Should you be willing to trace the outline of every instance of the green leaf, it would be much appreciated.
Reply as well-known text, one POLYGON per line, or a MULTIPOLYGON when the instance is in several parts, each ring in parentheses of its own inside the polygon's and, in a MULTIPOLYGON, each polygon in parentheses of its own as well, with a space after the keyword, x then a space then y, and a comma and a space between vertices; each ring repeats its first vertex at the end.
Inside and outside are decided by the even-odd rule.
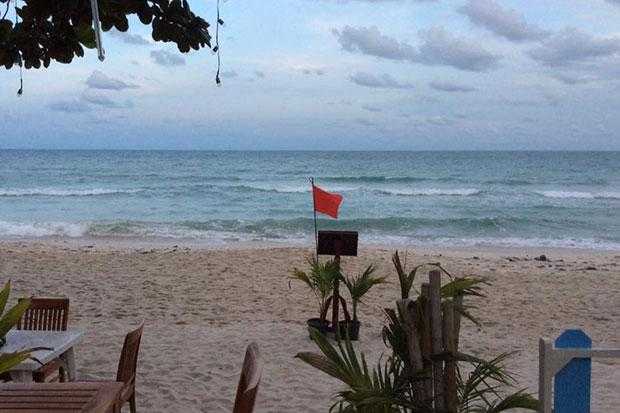
POLYGON ((21 318, 30 305, 30 298, 21 300, 5 314, 4 314, 0 320, 0 337, 5 337, 9 330, 15 326, 21 318))
POLYGON ((10 279, 9 281, 7 281, 4 287, 0 293, 0 317, 4 312, 9 296, 11 287, 10 283, 10 279))
POLYGON ((30 350, 19 351, 21 352, 7 353, 0 353, 0 373, 4 373, 10 370, 24 361, 29 358, 31 354, 30 350))

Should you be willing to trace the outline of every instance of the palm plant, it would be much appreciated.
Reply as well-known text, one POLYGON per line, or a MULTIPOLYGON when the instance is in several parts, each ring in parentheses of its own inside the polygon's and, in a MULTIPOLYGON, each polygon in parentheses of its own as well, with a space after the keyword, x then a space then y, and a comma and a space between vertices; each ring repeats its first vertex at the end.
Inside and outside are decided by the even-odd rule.
MULTIPOLYGON (((410 413, 433 412, 433 400, 427 399, 423 386, 429 381, 430 367, 420 367, 412 362, 409 338, 411 324, 407 323, 405 309, 399 304, 396 309, 386 309, 387 321, 382 333, 384 342, 391 352, 383 361, 379 361, 374 369, 368 366, 364 353, 355 351, 348 337, 332 345, 318 330, 311 330, 311 336, 320 350, 320 354, 309 352, 298 353, 296 357, 327 374, 339 380, 346 385, 346 389, 338 392, 330 411, 367 413, 382 412, 388 413, 397 412, 410 413)), ((505 361, 510 357, 510 353, 502 354, 489 361, 459 352, 455 352, 430 355, 434 361, 439 359, 456 364, 456 405, 452 413, 496 413, 517 408, 537 411, 538 401, 523 390, 509 392, 516 382, 505 368, 505 361)), ((484 297, 481 290, 486 280, 470 277, 454 279, 442 287, 440 293, 442 306, 454 305, 455 309, 466 318, 475 321, 462 304, 463 296, 484 297)), ((398 268, 402 294, 408 296, 416 270, 408 274, 403 270, 402 275, 398 268)), ((423 330, 427 327, 422 317, 413 321, 423 330)), ((424 311, 422 306, 417 306, 418 311, 424 311)), ((395 266, 399 259, 395 253, 395 266)))
MULTIPOLYGON (((10 281, 8 281, 0 292, 0 349, 6 342, 6 334, 16 325, 30 305, 30 299, 25 299, 21 300, 14 306, 5 313, 6 306, 10 293, 10 281)), ((7 372, 25 360, 31 358, 31 353, 43 348, 32 348, 10 353, 0 353, 0 373, 7 372)))
POLYGON ((303 282, 313 293, 317 301, 320 321, 325 322, 326 315, 330 297, 333 290, 335 280, 339 279, 340 275, 340 268, 337 262, 330 260, 322 263, 316 258, 312 257, 307 260, 310 267, 308 272, 295 268, 292 272, 291 278, 303 282))
POLYGON ((362 273, 355 277, 344 277, 343 280, 350 294, 352 305, 353 321, 358 321, 357 312, 358 305, 361 301, 362 298, 373 286, 387 282, 385 277, 374 277, 373 275, 377 268, 373 265, 369 265, 362 273))

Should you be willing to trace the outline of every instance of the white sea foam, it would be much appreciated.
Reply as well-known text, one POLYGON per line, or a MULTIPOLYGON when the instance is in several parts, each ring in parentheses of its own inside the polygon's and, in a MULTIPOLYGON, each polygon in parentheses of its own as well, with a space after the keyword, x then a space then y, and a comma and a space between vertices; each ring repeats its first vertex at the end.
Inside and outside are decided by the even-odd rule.
POLYGON ((436 238, 427 238, 421 239, 410 236, 404 236, 381 234, 369 234, 360 236, 365 240, 373 244, 426 246, 433 245, 444 247, 490 247, 535 248, 560 248, 594 250, 613 251, 620 251, 620 243, 616 242, 591 239, 571 239, 567 238, 559 239, 541 238, 497 237, 461 238, 444 237, 436 238))
POLYGON ((540 195, 550 198, 567 199, 571 198, 578 199, 620 199, 620 192, 593 192, 571 191, 563 191, 551 190, 549 191, 535 191, 540 195))
POLYGON ((0 189, 0 197, 12 197, 35 196, 57 196, 61 197, 80 196, 93 196, 117 194, 128 194, 140 192, 142 191, 138 189, 105 189, 101 188, 85 189, 67 189, 45 188, 32 188, 28 189, 0 189))
MULTIPOLYGON (((229 187, 240 189, 246 189, 260 191, 280 193, 309 193, 311 189, 310 185, 281 185, 259 184, 252 184, 248 183, 241 185, 233 185, 229 187)), ((361 189, 359 186, 330 186, 324 189, 330 192, 349 192, 361 189)))
POLYGON ((84 236, 88 230, 88 225, 77 223, 57 222, 25 223, 0 221, 0 237, 5 238, 19 237, 30 238, 35 238, 55 236, 68 237, 74 238, 84 236))
POLYGON ((413 196, 470 196, 477 195, 481 193, 480 189, 470 188, 444 189, 432 188, 427 188, 425 189, 383 189, 377 190, 377 192, 390 195, 413 196))

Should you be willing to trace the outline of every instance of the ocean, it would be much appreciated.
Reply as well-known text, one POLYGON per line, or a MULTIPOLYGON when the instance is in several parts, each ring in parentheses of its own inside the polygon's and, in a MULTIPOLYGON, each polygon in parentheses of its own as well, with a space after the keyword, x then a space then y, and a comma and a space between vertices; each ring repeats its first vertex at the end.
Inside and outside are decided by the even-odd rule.
POLYGON ((0 239, 71 238, 181 241, 186 240, 216 245, 255 241, 288 244, 310 243, 313 238, 312 201, 308 177, 315 177, 317 185, 327 190, 341 193, 344 198, 338 221, 322 216, 319 221, 320 229, 344 229, 360 231, 360 243, 455 246, 562 247, 620 251, 620 152, 220 152, 198 151, 56 151, 0 150, 0 239))

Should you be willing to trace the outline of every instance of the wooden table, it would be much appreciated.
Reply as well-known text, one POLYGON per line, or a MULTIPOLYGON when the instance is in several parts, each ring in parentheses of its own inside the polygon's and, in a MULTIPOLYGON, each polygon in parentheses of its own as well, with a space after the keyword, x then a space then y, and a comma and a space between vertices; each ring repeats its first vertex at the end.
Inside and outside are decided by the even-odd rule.
MULTIPOLYGON (((41 347, 52 348, 52 350, 43 350, 35 352, 31 355, 44 364, 54 359, 59 358, 63 360, 67 367, 67 372, 70 381, 76 380, 76 367, 74 351, 74 346, 80 342, 84 333, 78 330, 56 331, 12 330, 6 336, 6 344, 0 349, 4 353, 8 353, 23 350, 28 348, 41 347)), ((11 377, 14 382, 20 382, 27 383, 33 381, 32 372, 42 366, 34 360, 27 360, 10 370, 11 377)))
POLYGON ((65 413, 73 412, 108 413, 115 411, 115 405, 124 384, 120 382, 70 382, 66 383, 22 383, 0 384, 0 413, 40 413, 44 412, 65 413))

